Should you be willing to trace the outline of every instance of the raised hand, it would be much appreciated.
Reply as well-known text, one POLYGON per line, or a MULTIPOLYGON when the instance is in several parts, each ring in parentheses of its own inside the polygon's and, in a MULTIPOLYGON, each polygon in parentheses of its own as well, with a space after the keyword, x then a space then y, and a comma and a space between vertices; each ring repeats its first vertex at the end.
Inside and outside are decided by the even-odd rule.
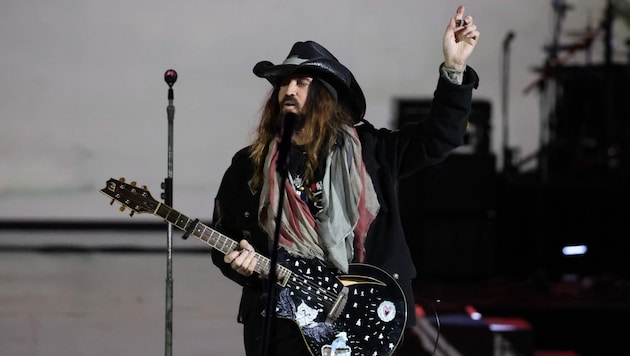
POLYGON ((461 4, 457 9, 455 17, 451 18, 444 34, 443 41, 443 49, 445 66, 459 70, 465 69, 467 60, 477 43, 480 33, 473 21, 472 16, 464 16, 465 7, 461 4))

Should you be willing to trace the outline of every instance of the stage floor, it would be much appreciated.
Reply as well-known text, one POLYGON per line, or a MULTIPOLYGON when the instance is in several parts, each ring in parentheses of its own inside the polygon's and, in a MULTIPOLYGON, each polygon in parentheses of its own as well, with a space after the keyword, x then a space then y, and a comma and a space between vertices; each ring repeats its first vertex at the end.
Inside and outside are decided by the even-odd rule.
MULTIPOLYGON (((235 321, 241 288, 222 275, 210 260, 210 247, 194 238, 182 240, 180 231, 174 231, 172 236, 173 316, 171 346, 167 346, 166 306, 167 274, 167 231, 42 231, 0 230, 0 343, 3 355, 20 356, 115 356, 167 354, 193 356, 244 355, 241 339, 241 326, 235 321)), ((626 280, 612 281, 609 288, 575 289, 575 283, 540 286, 535 279, 517 280, 502 279, 421 283, 416 293, 427 300, 441 300, 442 316, 454 311, 464 313, 468 305, 474 307, 486 317, 520 318, 532 324, 532 341, 537 349, 570 350, 581 356, 606 354, 606 350, 615 350, 625 341, 625 331, 612 325, 630 316, 630 283, 626 280)), ((472 329, 462 329, 463 335, 469 335, 472 329)), ((428 308, 427 322, 433 318, 428 308)))
MULTIPOLYGON (((166 321, 167 232, 91 232, 0 232, 0 275, 0 343, 3 355, 22 356, 95 356, 166 355, 167 326, 166 321)), ((235 322, 240 291, 240 287, 223 277, 211 261, 209 254, 202 251, 206 248, 195 241, 179 241, 181 234, 173 234, 173 246, 200 247, 200 253, 180 252, 174 249, 172 254, 173 296, 172 354, 192 356, 243 355, 240 325, 235 322)))

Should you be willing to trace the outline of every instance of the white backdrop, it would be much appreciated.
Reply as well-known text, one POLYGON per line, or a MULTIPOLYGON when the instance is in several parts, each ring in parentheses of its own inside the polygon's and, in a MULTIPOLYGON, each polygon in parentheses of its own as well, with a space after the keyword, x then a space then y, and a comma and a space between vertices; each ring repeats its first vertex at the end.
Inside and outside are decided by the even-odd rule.
MULTIPOLYGON (((147 185, 155 198, 160 199, 161 183, 167 175, 167 87, 163 75, 168 68, 177 70, 179 77, 175 84, 174 157, 174 205, 179 211, 204 219, 211 215, 212 199, 233 153, 248 143, 270 85, 252 74, 252 67, 258 60, 282 61, 295 41, 311 39, 323 44, 354 72, 366 95, 368 104, 366 118, 378 126, 395 128, 394 99, 432 96, 442 56, 440 38, 459 1, 405 0, 232 1, 186 0, 178 1, 4 0, 0 6, 0 79, 0 115, 2 119, 0 146, 0 219, 124 219, 98 191, 109 177, 123 177, 147 185)), ((502 143, 502 42, 510 30, 516 34, 511 46, 508 101, 509 143, 524 156, 537 151, 540 133, 539 92, 522 93, 524 89, 539 77, 534 68, 541 66, 546 57, 543 47, 551 42, 554 22, 553 0, 469 0, 464 4, 481 31, 480 41, 469 62, 482 77, 474 98, 492 102, 492 149, 500 158, 502 143)), ((572 0, 563 23, 562 42, 571 43, 579 39, 588 26, 597 26, 604 16, 605 0, 572 0)), ((626 25, 615 20, 613 36, 615 60, 626 61, 626 25)), ((602 61, 604 40, 600 35, 592 47, 593 61, 602 61)), ((584 63, 584 54, 578 51, 570 62, 584 63)))

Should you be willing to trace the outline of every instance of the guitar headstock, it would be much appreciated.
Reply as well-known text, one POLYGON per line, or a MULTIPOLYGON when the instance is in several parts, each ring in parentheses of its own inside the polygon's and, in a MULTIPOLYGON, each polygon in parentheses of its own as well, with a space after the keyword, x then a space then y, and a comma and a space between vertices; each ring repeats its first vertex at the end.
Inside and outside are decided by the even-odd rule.
POLYGON ((153 213, 157 208, 160 203, 152 197, 146 186, 138 187, 136 182, 126 183, 124 178, 116 179, 110 178, 107 182, 105 188, 101 189, 100 192, 112 198, 110 205, 112 205, 116 201, 122 204, 119 209, 120 211, 124 211, 126 207, 132 210, 129 216, 132 216, 136 213, 153 213))

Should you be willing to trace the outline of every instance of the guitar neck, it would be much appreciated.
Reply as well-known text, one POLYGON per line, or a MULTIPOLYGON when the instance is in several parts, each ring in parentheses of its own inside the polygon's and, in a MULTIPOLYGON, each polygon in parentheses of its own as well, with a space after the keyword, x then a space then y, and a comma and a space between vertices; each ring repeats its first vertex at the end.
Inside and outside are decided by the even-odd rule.
MULTIPOLYGON (((196 222, 185 215, 170 207, 164 204, 159 203, 153 214, 162 218, 183 231, 188 231, 198 239, 224 254, 227 254, 238 249, 239 243, 202 223, 197 221, 195 225, 190 226, 196 222)), ((254 252, 257 259, 257 263, 254 270, 261 275, 268 275, 270 270, 270 259, 256 252, 254 252)), ((285 280, 292 272, 283 266, 278 266, 278 281, 285 280)))

